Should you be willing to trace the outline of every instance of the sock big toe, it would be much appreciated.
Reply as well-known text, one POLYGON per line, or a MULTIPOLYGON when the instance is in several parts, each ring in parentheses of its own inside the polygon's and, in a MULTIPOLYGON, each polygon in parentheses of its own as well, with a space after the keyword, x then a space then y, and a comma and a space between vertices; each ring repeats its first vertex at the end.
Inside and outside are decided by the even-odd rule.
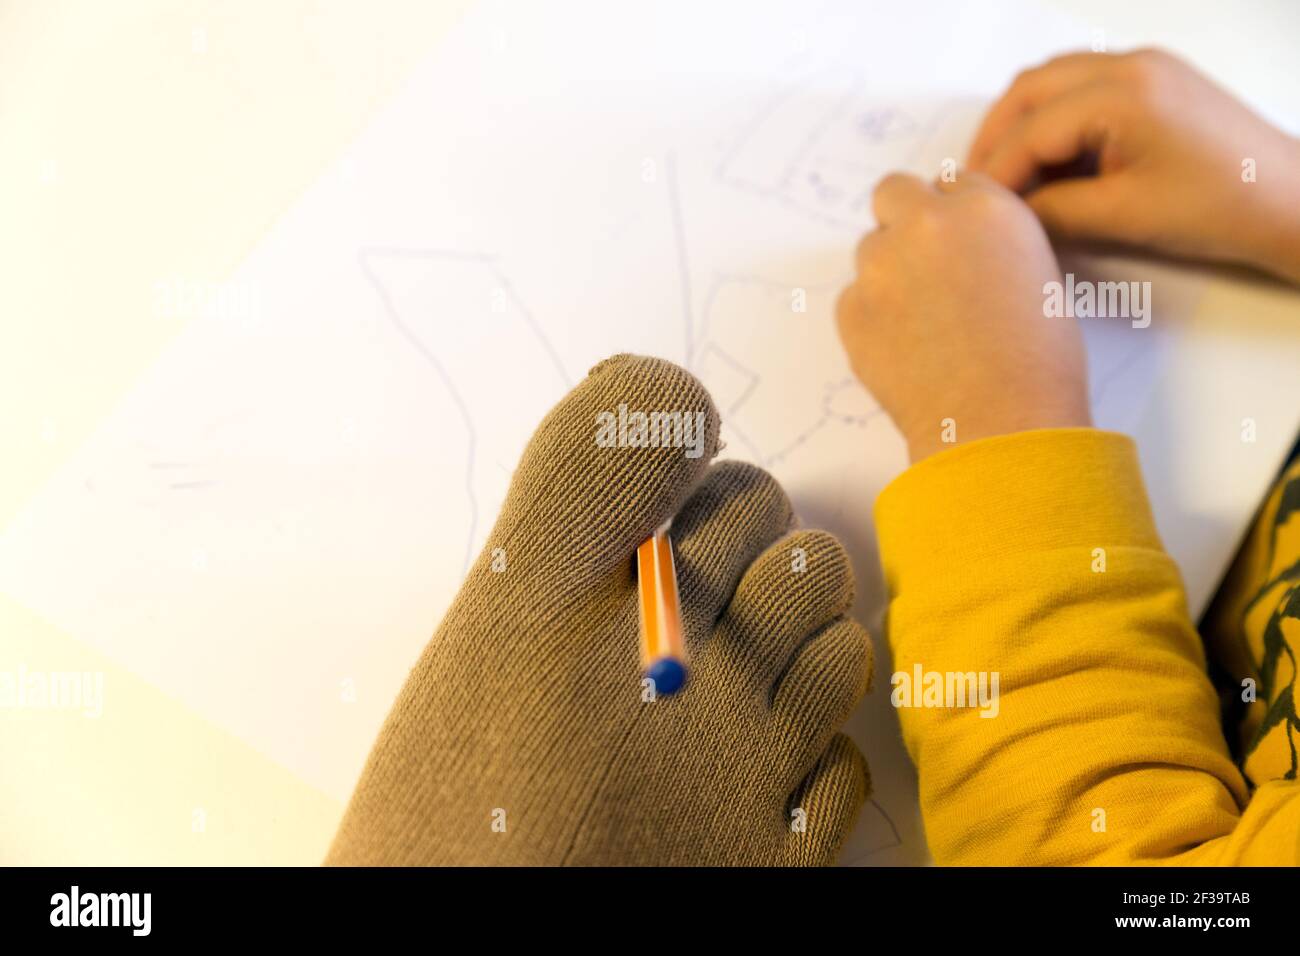
POLYGON ((583 588, 617 570, 621 572, 634 549, 677 511, 718 450, 719 416, 706 390, 695 377, 674 364, 657 358, 620 354, 603 361, 543 419, 520 459, 501 513, 478 564, 506 561, 521 577, 556 589, 583 588))

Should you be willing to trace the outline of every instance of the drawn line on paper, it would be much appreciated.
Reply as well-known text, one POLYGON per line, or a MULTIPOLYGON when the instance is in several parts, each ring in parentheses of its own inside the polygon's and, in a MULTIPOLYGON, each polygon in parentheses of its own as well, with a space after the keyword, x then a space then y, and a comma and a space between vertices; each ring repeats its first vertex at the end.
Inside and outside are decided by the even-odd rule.
POLYGON ((573 384, 559 355, 537 319, 518 294, 508 277, 498 266, 496 256, 476 252, 442 249, 420 249, 375 246, 362 248, 358 254, 359 264, 367 280, 376 291, 388 320, 401 336, 432 369, 457 408, 466 432, 466 448, 465 491, 468 503, 469 521, 462 571, 467 572, 473 560, 475 543, 480 520, 480 504, 474 485, 480 442, 473 414, 448 371, 434 352, 403 319, 389 292, 371 264, 379 257, 426 261, 450 260, 481 265, 509 300, 552 365, 567 389, 573 384))
POLYGON ((749 149, 756 155, 768 148, 755 144, 766 131, 791 123, 781 108, 812 90, 802 85, 785 88, 761 105, 724 152, 713 174, 719 183, 782 206, 799 215, 838 228, 861 229, 869 212, 875 176, 897 167, 922 172, 918 167, 923 154, 951 115, 953 103, 920 104, 914 111, 872 99, 858 76, 842 84, 841 90, 825 107, 807 114, 800 111, 798 122, 779 141, 791 143, 783 161, 769 167, 769 174, 755 177, 741 168, 749 149), (813 195, 800 195, 801 187, 813 195))
MULTIPOLYGON (((432 368, 459 411, 467 435, 467 454, 465 476, 465 491, 468 499, 470 532, 467 541, 462 573, 467 572, 472 558, 472 548, 478 521, 478 502, 474 486, 474 469, 477 446, 477 435, 473 419, 465 402, 438 358, 420 340, 401 318, 388 292, 371 267, 370 260, 377 256, 394 256, 410 258, 438 258, 439 252, 418 253, 412 250, 364 249, 359 252, 359 263, 367 279, 378 295, 388 318, 397 331, 407 342, 432 368)), ((451 257, 486 262, 488 257, 461 254, 451 257)))
POLYGON ((687 369, 693 369, 694 347, 694 322, 692 312, 692 299, 689 265, 674 153, 670 152, 665 156, 665 170, 668 187, 668 193, 676 246, 685 335, 685 365, 687 369))
POLYGON ((891 817, 881 805, 877 799, 871 798, 869 802, 887 823, 893 838, 893 842, 875 847, 850 861, 848 865, 854 865, 864 862, 879 853, 902 846, 904 842, 898 829, 891 817))

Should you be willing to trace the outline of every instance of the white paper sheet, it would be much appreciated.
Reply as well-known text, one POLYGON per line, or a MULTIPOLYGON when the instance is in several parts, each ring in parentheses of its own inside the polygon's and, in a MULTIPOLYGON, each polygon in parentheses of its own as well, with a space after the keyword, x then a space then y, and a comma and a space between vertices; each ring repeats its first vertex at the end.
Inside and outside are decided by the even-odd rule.
MULTIPOLYGON (((348 794, 385 712, 491 525, 519 452, 541 414, 599 359, 618 350, 657 354, 689 366, 709 385, 724 416, 725 453, 764 464, 785 484, 805 524, 830 528, 846 542, 859 572, 859 613, 877 637, 877 688, 850 724, 871 765, 876 792, 844 858, 850 863, 924 860, 914 780, 887 697, 890 661, 878 627, 883 598, 869 509, 877 492, 906 465, 901 442, 884 415, 848 373, 829 313, 869 214, 873 180, 894 167, 934 176, 943 158, 961 158, 983 107, 1022 66, 1090 40, 1086 25, 1021 6, 766 3, 484 4, 478 5, 402 93, 240 266, 222 293, 179 304, 174 277, 159 277, 159 307, 199 313, 133 393, 13 523, 0 542, 0 582, 7 591, 342 801, 348 794)), ((1191 270, 1094 258, 1103 275, 1156 280, 1152 328, 1086 322, 1099 424, 1135 433, 1147 464, 1173 488, 1154 497, 1161 526, 1189 577, 1194 605, 1204 601, 1296 426, 1296 383, 1284 384, 1298 341, 1275 329, 1236 350, 1190 328, 1204 282, 1191 270), (1262 419, 1260 444, 1242 455, 1236 430, 1211 438, 1187 375, 1249 359, 1224 422, 1251 412, 1262 419), (1197 480, 1194 466, 1215 449, 1237 456, 1232 479, 1197 480)), ((1243 286, 1227 294, 1224 322, 1265 293, 1243 286)))

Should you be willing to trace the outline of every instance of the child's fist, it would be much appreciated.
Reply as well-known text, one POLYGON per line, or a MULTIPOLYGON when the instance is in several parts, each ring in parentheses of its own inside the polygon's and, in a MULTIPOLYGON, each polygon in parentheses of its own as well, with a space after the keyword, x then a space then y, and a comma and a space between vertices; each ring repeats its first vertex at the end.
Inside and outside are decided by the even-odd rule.
POLYGON ((1249 264, 1300 282, 1300 145, 1177 58, 1154 49, 1122 55, 1083 53, 1059 57, 1021 74, 987 115, 970 151, 968 166, 1021 193, 1051 233, 1072 238, 1111 240, 1158 249, 1167 253, 1249 264), (1096 175, 1052 180, 1042 172, 1087 158, 1096 175))
POLYGON ((1044 284, 1061 279, 1057 264, 1042 227, 1020 198, 984 177, 965 173, 957 182, 932 185, 909 175, 895 174, 882 179, 873 196, 878 228, 864 237, 857 250, 857 279, 840 295, 836 321, 852 367, 904 434, 913 462, 944 448, 945 441, 964 441, 1033 428, 1090 425, 1082 336, 1072 319, 1044 317, 1044 284))

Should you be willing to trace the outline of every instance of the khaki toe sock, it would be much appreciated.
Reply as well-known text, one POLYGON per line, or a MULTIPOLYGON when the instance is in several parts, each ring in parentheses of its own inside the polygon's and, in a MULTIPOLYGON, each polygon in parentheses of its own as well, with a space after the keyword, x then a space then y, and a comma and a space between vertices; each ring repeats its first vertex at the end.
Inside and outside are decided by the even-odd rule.
POLYGON ((718 415, 703 387, 685 371, 662 360, 622 355, 603 362, 543 420, 521 459, 500 517, 450 610, 413 669, 374 746, 326 862, 332 864, 707 864, 794 865, 831 863, 867 794, 866 768, 854 745, 836 731, 867 686, 871 663, 868 635, 846 616, 854 583, 845 550, 823 531, 791 531, 790 505, 774 479, 755 467, 733 462, 709 465, 717 447, 718 415), (643 685, 638 656, 638 617, 633 558, 636 546, 671 516, 691 670, 681 693, 657 697, 643 685), (603 412, 618 416, 620 404, 629 412, 704 413, 698 457, 687 448, 597 442, 603 412))

